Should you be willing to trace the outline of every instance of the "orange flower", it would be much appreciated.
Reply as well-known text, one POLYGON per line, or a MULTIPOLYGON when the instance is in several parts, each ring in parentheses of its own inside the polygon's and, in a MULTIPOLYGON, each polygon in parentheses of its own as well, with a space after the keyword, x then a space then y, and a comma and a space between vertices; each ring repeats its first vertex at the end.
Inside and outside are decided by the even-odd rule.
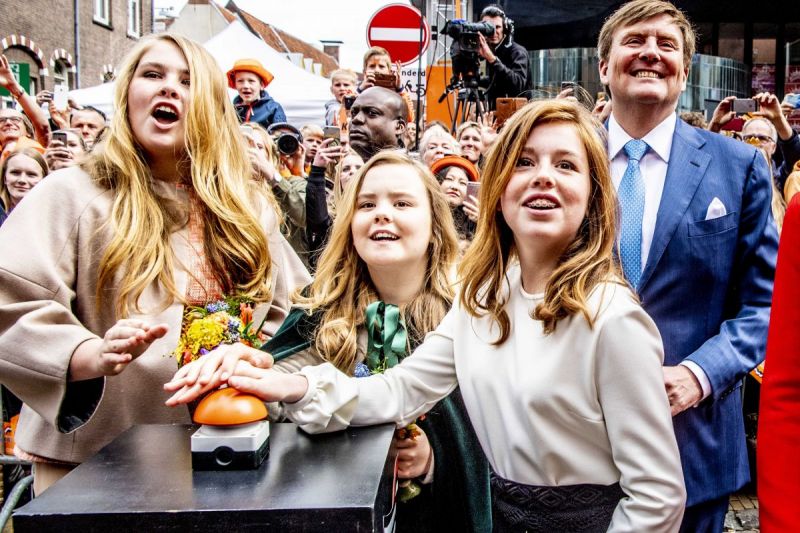
POLYGON ((191 362, 192 360, 192 353, 190 349, 185 349, 183 355, 183 359, 181 365, 182 366, 187 364, 191 362))
POLYGON ((252 323, 253 319, 253 309, 248 304, 244 303, 240 303, 240 319, 243 325, 247 324, 252 323))

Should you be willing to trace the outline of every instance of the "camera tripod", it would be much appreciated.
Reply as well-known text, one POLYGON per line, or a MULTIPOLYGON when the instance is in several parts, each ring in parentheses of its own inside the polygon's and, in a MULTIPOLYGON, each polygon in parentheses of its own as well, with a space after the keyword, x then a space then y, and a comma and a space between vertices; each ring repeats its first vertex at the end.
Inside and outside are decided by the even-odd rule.
POLYGON ((486 100, 485 91, 477 86, 477 80, 473 79, 469 79, 465 82, 460 80, 454 80, 447 87, 440 99, 440 103, 445 98, 453 91, 457 91, 456 105, 452 117, 451 132, 455 133, 457 125, 464 122, 474 107, 476 120, 480 120, 485 112, 485 104, 486 100), (460 122, 459 119, 459 110, 460 112, 460 122))

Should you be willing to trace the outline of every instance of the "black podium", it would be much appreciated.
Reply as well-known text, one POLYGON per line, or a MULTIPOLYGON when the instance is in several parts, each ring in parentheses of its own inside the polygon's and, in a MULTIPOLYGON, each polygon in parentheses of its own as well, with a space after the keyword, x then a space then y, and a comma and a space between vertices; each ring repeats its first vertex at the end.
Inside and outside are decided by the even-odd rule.
POLYGON ((13 519, 15 532, 78 531, 307 531, 383 531, 391 523, 394 459, 390 453, 393 425, 349 429, 331 434, 309 436, 290 423, 273 423, 271 429, 269 458, 255 471, 192 471, 189 438, 196 427, 187 425, 144 425, 131 428, 32 502, 17 510, 13 519))

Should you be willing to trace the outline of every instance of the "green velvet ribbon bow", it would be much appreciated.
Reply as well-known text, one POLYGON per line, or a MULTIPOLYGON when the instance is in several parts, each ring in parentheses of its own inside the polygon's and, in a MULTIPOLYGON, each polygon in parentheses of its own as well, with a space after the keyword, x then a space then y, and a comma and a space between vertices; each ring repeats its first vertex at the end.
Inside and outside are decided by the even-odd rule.
POLYGON ((381 301, 370 303, 366 310, 366 325, 368 334, 367 357, 367 365, 370 371, 382 370, 393 367, 401 361, 407 354, 407 337, 406 326, 399 309, 396 305, 385 303, 381 301))

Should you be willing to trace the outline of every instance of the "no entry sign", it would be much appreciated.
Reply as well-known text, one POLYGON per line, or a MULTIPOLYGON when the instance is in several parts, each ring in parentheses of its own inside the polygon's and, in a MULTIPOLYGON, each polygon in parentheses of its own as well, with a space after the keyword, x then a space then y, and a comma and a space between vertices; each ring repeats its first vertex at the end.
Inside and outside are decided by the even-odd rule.
POLYGON ((416 60, 420 54, 426 50, 430 39, 430 31, 427 23, 419 10, 411 6, 402 4, 391 4, 380 9, 372 16, 367 26, 367 41, 370 46, 379 46, 385 48, 390 54, 393 61, 398 61, 402 64, 408 64, 416 60), (422 35, 422 46, 420 49, 420 35, 422 35), (422 25, 422 32, 419 30, 422 25))

